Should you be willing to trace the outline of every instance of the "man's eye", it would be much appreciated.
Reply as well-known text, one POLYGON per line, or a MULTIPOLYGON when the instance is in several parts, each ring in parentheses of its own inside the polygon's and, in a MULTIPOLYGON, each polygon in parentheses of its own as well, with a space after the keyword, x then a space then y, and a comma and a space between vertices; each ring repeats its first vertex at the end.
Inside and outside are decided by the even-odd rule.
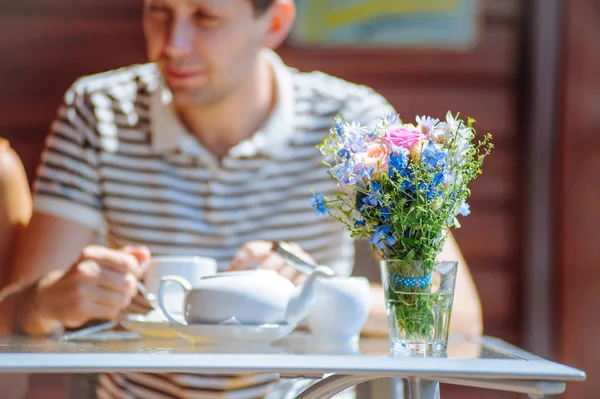
POLYGON ((169 10, 167 7, 159 5, 151 5, 148 9, 148 11, 154 14, 159 15, 168 15, 169 11, 169 10))
POLYGON ((213 22, 217 20, 218 19, 216 16, 208 14, 205 12, 201 12, 199 11, 194 14, 194 18, 199 21, 209 22, 213 22))

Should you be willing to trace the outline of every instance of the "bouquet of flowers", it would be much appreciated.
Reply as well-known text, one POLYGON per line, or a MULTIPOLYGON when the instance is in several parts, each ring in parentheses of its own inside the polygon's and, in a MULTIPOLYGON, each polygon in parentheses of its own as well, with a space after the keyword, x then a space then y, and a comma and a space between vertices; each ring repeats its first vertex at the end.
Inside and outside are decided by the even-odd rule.
POLYGON ((465 122, 448 111, 445 122, 426 116, 416 117, 416 123, 404 123, 398 115, 392 114, 378 121, 373 130, 337 116, 329 134, 319 146, 329 173, 337 182, 339 190, 334 197, 327 197, 320 193, 312 193, 311 203, 319 214, 329 214, 345 225, 353 237, 366 237, 383 261, 389 261, 386 270, 382 270, 389 314, 406 335, 419 336, 433 329, 435 315, 434 298, 402 296, 406 294, 430 292, 433 282, 431 277, 436 267, 436 258, 442 250, 450 228, 460 226, 457 216, 467 216, 470 212, 467 200, 470 195, 468 184, 480 174, 483 161, 492 149, 491 135, 485 135, 482 140, 475 142, 474 120, 470 118, 465 122))

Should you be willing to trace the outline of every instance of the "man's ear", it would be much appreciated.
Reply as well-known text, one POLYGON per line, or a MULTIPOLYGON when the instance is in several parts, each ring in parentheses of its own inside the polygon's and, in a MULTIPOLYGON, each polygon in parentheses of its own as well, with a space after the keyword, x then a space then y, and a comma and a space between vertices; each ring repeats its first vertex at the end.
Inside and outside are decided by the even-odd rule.
POLYGON ((272 49, 276 49, 287 37, 292 28, 296 14, 296 9, 294 0, 275 0, 273 3, 261 18, 266 18, 267 29, 262 42, 263 47, 272 49))

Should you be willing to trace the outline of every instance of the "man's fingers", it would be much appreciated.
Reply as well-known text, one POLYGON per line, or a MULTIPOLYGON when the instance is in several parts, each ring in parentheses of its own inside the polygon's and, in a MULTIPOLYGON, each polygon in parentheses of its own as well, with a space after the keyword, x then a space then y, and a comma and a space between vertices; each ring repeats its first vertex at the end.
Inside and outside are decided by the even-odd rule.
POLYGON ((303 284, 306 280, 308 276, 306 274, 302 273, 298 273, 296 276, 291 279, 293 284, 297 286, 303 284))
POLYGON ((121 309, 127 307, 130 303, 132 297, 122 292, 117 292, 104 289, 97 287, 96 289, 99 291, 95 298, 93 302, 101 306, 109 308, 114 312, 118 312, 121 309))
POLYGON ((67 289, 67 301, 63 303, 59 309, 56 309, 59 318, 64 325, 71 328, 77 327, 91 320, 98 319, 114 319, 118 314, 122 306, 118 305, 120 304, 122 296, 114 292, 103 290, 96 286, 87 284, 80 284, 67 289))
POLYGON ((94 302, 88 301, 80 306, 76 312, 71 311, 65 314, 62 322, 65 327, 72 328, 76 328, 91 320, 114 320, 120 312, 114 308, 99 304, 94 302))
POLYGON ((268 269, 277 271, 282 276, 287 278, 293 282, 297 280, 302 281, 304 280, 298 276, 304 276, 304 274, 299 271, 295 268, 287 263, 283 258, 278 255, 273 253, 258 267, 261 269, 268 269))
POLYGON ((109 269, 102 269, 102 270, 98 277, 97 282, 98 286, 106 290, 122 294, 130 297, 134 295, 137 289, 136 280, 135 276, 131 274, 121 274, 109 269))
POLYGON ((257 263, 263 263, 271 254, 271 249, 272 245, 270 242, 262 241, 252 241, 245 244, 232 259, 230 267, 231 270, 245 270, 250 268, 257 263))
POLYGON ((142 266, 146 265, 150 261, 151 257, 151 252, 149 248, 145 246, 134 247, 132 246, 127 246, 121 249, 123 251, 130 254, 134 256, 142 266))
POLYGON ((91 259, 98 263, 102 267, 110 269, 123 274, 133 274, 136 278, 140 278, 142 274, 142 269, 136 257, 131 254, 122 251, 114 250, 99 246, 88 246, 83 250, 82 255, 83 260, 91 259))
POLYGON ((297 270, 293 267, 287 264, 285 264, 278 270, 279 274, 287 278, 293 282, 295 281, 298 276, 302 274, 302 273, 297 270))

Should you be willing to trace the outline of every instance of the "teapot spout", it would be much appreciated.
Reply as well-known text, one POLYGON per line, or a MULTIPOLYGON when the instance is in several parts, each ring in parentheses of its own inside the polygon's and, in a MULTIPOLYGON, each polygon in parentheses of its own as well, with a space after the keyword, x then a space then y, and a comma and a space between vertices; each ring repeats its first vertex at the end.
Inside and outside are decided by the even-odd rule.
POLYGON ((288 324, 296 325, 304 319, 309 313, 315 299, 315 284, 320 277, 331 277, 335 275, 335 273, 331 268, 324 266, 318 266, 308 277, 306 281, 293 292, 288 302, 285 319, 288 324))

